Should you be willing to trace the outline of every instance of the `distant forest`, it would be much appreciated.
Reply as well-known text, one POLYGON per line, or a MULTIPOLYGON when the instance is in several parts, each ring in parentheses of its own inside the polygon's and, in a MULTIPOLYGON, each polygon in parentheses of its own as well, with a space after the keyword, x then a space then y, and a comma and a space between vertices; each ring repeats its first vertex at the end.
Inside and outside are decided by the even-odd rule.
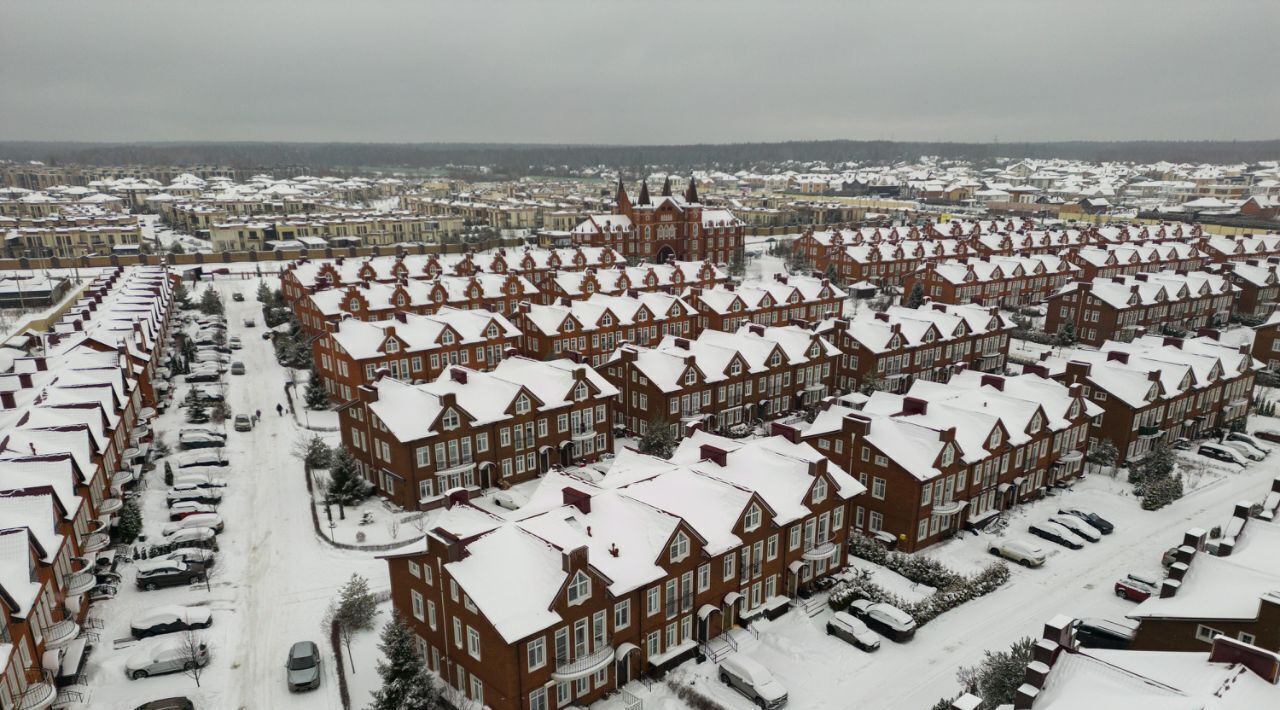
POLYGON ((1280 158, 1280 140, 1254 141, 1166 141, 999 143, 962 143, 835 140, 831 141, 635 146, 615 145, 360 143, 205 142, 127 143, 37 142, 0 141, 0 159, 20 161, 37 160, 52 164, 115 165, 219 165, 235 167, 305 166, 336 171, 418 169, 448 166, 494 166, 507 173, 536 173, 545 168, 570 169, 602 165, 626 169, 647 166, 715 168, 731 171, 769 164, 818 161, 833 162, 855 161, 879 163, 917 159, 923 154, 985 163, 995 158, 1059 158, 1091 161, 1224 163, 1253 162, 1280 158))

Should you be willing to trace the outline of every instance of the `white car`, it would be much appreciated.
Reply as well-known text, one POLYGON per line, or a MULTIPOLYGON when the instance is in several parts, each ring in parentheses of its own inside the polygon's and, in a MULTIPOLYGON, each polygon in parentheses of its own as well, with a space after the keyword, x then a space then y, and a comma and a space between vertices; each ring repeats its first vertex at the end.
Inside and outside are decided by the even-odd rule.
POLYGON ((1044 564, 1047 556, 1045 548, 1033 541, 1020 538, 1009 539, 993 541, 989 548, 990 553, 1018 563, 1027 567, 1038 567, 1044 564))
POLYGON ((163 556, 163 559, 178 561, 188 564, 195 563, 201 564, 207 569, 214 566, 216 559, 215 553, 211 550, 193 547, 184 547, 175 549, 163 556))
POLYGON ((170 521, 176 521, 195 514, 216 512, 216 508, 209 504, 192 501, 176 501, 169 506, 169 517, 170 521))
POLYGON ((1270 453, 1273 448, 1262 443, 1257 437, 1241 432, 1229 432, 1225 438, 1229 441, 1237 441, 1247 443, 1265 455, 1270 453))
POLYGON ((880 636, 869 629, 867 625, 847 612, 835 612, 832 617, 827 623, 826 628, 827 633, 843 640, 865 651, 874 651, 880 647, 880 636))
POLYGON ((1232 449, 1247 459, 1254 461, 1260 461, 1264 459, 1266 454, 1249 443, 1242 441, 1225 440, 1217 443, 1222 446, 1232 449))
POLYGON ((224 446, 226 441, 225 436, 210 431, 194 430, 184 430, 179 432, 179 445, 181 449, 215 448, 224 446))
POLYGON ((213 530, 206 527, 199 527, 180 530, 167 537, 164 541, 177 547, 190 546, 217 549, 216 537, 217 533, 213 530))
POLYGON ((184 671, 187 667, 205 666, 209 659, 207 648, 201 643, 193 655, 184 648, 184 639, 159 641, 130 656, 125 665, 125 671, 128 678, 135 680, 151 676, 184 671))
POLYGON ((1069 529, 1079 537, 1094 543, 1099 542, 1102 536, 1100 532, 1090 524, 1079 518, 1071 515, 1061 514, 1049 516, 1048 521, 1069 529))
POLYGON ((174 478, 173 487, 223 488, 227 486, 227 482, 224 478, 213 476, 205 472, 191 473, 184 471, 174 478))
POLYGON ((771 710, 785 706, 788 699, 787 691, 762 664, 739 653, 730 656, 721 663, 719 671, 720 680, 748 698, 759 707, 771 710))
POLYGON ((496 506, 509 510, 517 510, 527 502, 524 497, 516 493, 509 491, 499 491, 493 495, 493 501, 496 506))
POLYGON ((162 535, 167 538, 172 536, 181 531, 192 529, 207 528, 216 532, 221 532, 224 527, 224 522, 220 515, 213 513, 201 513, 188 516, 176 522, 166 525, 162 530, 162 535))
POLYGON ((897 642, 905 642, 911 640, 918 627, 917 623, 909 614, 890 604, 882 602, 873 602, 867 599, 857 599, 849 605, 849 612, 866 623, 872 630, 897 642))
POLYGON ((230 463, 221 449, 212 449, 210 450, 199 450, 188 452, 177 458, 177 464, 179 468, 188 468, 200 466, 226 466, 230 463))

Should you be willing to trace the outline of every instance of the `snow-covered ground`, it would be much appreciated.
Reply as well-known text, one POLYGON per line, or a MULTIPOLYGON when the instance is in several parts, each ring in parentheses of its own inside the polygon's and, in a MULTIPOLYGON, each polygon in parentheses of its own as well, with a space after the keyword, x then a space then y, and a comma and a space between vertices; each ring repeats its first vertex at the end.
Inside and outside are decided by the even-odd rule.
MULTIPOLYGON (((94 613, 107 623, 86 668, 94 694, 91 707, 107 710, 128 710, 147 700, 178 695, 193 697, 197 707, 215 709, 340 708, 333 658, 320 620, 329 601, 353 572, 367 577, 374 591, 389 587, 385 564, 369 553, 336 550, 319 539, 313 530, 301 464, 292 454, 299 430, 290 417, 275 415, 275 405, 282 400, 284 370, 275 362, 271 344, 261 339, 261 327, 247 330, 240 325, 246 315, 260 319, 259 306, 251 297, 258 284, 253 280, 216 283, 220 291, 248 289, 245 303, 225 298, 230 335, 240 335, 245 346, 231 357, 245 362, 248 376, 226 376, 227 397, 233 412, 263 411, 263 419, 252 433, 230 432, 227 450, 231 463, 224 473, 230 484, 219 511, 226 523, 209 592, 203 586, 143 592, 134 589, 131 565, 122 566, 124 581, 118 597, 95 607, 94 613), (202 604, 214 609, 212 628, 206 633, 214 657, 197 690, 193 680, 181 674, 131 681, 124 678, 123 664, 146 641, 130 648, 112 649, 112 640, 127 637, 131 616, 159 604, 202 604), (325 676, 319 691, 291 695, 284 682, 283 663, 289 646, 299 640, 314 640, 325 654, 325 676)), ((162 474, 149 473, 148 487, 142 496, 146 528, 153 533, 166 522, 162 474)), ((174 446, 184 420, 184 411, 175 405, 154 424, 174 446)), ((185 395, 186 384, 176 385, 175 403, 185 395)))

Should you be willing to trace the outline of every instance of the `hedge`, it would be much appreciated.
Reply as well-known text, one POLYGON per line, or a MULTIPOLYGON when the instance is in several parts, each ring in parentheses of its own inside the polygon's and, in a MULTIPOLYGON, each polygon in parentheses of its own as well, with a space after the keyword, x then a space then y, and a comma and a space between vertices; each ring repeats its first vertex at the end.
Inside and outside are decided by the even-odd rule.
POLYGON ((873 582, 869 570, 856 570, 852 579, 838 584, 830 595, 828 602, 832 609, 839 611, 847 608, 853 601, 863 598, 892 605, 911 615, 918 625, 923 626, 938 616, 969 601, 993 592, 1009 580, 1010 573, 1006 563, 996 561, 968 578, 942 568, 955 579, 952 583, 938 588, 933 595, 916 602, 908 601, 873 582))

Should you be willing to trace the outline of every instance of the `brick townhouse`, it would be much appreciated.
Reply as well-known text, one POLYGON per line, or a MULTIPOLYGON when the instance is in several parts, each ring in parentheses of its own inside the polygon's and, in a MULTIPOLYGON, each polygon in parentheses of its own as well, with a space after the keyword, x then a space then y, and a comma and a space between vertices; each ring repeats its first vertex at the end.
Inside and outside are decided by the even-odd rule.
POLYGON ((1080 268, 1079 280, 1091 281, 1098 278, 1108 278, 1134 275, 1141 272, 1164 271, 1194 271, 1204 269, 1212 261, 1192 243, 1167 242, 1158 244, 1138 245, 1115 245, 1093 246, 1070 250, 1065 255, 1066 259, 1080 268))
POLYGON ((817 329, 841 352, 835 387, 843 391, 873 388, 904 392, 916 378, 945 383, 954 371, 966 368, 989 372, 1003 372, 1007 360, 1009 344, 1008 333, 1014 327, 1012 321, 999 314, 998 308, 967 304, 926 303, 915 309, 893 305, 883 312, 862 312, 857 317, 835 319, 821 323, 817 329))
POLYGON ((1230 346, 1217 340, 1210 331, 1204 336, 1186 339, 1148 335, 1129 343, 1105 342, 1100 349, 1080 347, 1064 350, 1060 355, 1045 357, 1037 364, 1024 366, 1025 371, 1042 372, 1069 384, 1083 384, 1085 396, 1103 409, 1103 413, 1090 426, 1090 445, 1107 438, 1115 444, 1122 462, 1142 459, 1159 440, 1170 442, 1178 438, 1196 439, 1247 417, 1254 386, 1255 371, 1262 366, 1250 357, 1247 346, 1230 346))
POLYGON ((408 510, 437 507, 447 492, 458 487, 474 490, 496 486, 505 487, 534 478, 552 468, 594 459, 613 450, 611 422, 617 390, 591 368, 565 359, 543 362, 517 357, 503 359, 491 372, 451 364, 433 383, 413 384, 385 377, 358 388, 356 399, 339 411, 343 442, 360 462, 364 475, 388 501, 408 510))
POLYGON ((109 530, 122 506, 123 489, 136 480, 135 459, 152 438, 147 422, 156 403, 145 396, 167 335, 173 281, 163 268, 107 269, 91 280, 83 293, 38 340, 44 345, 41 354, 17 357, 10 372, 0 375, 0 667, 0 707, 41 708, 57 703, 89 705, 91 694, 80 673, 102 626, 84 595, 98 583, 93 570, 97 558, 110 544, 109 530))
POLYGON ((543 710, 590 704, 641 675, 659 675, 694 656, 700 647, 735 626, 786 612, 797 590, 842 568, 850 502, 865 490, 848 474, 810 448, 775 437, 742 443, 695 431, 668 462, 624 450, 600 483, 553 471, 540 481, 529 503, 508 521, 471 505, 464 491, 449 497, 450 506, 416 548, 385 556, 391 578, 392 600, 413 631, 424 663, 455 689, 451 694, 497 710, 543 710))
POLYGON ((1201 327, 1227 324, 1237 290, 1224 276, 1205 272, 1178 272, 1164 271, 1089 281, 1076 281, 1065 286, 1048 298, 1045 331, 1055 333, 1067 324, 1072 325, 1077 342, 1097 346, 1109 340, 1128 340, 1147 330, 1175 329, 1179 331, 1193 331, 1201 327))
POLYGON ((908 276, 903 285, 903 300, 909 298, 916 284, 921 284, 925 296, 934 301, 954 304, 974 302, 1005 307, 1039 303, 1067 283, 1078 278, 1080 268, 1058 256, 1041 254, 1027 257, 984 256, 927 263, 908 276))
POLYGON ((1265 262, 1255 259, 1227 263, 1221 266, 1219 271, 1236 289, 1233 310, 1236 314, 1258 318, 1267 318, 1280 304, 1280 257, 1274 257, 1265 262))
POLYGON ((1108 225, 1091 228, 1091 238, 1095 244, 1131 244, 1177 242, 1192 242, 1204 236, 1200 224, 1186 224, 1178 222, 1171 223, 1151 224, 1130 223, 1126 224, 1108 225))
POLYGON ((1074 251, 1091 242, 1088 230, 1066 229, 1064 230, 1039 230, 1013 231, 1005 230, 983 234, 971 238, 971 250, 978 255, 991 255, 1010 256, 1014 255, 1055 254, 1074 251))
POLYGON ((612 353, 625 342, 643 346, 655 345, 668 335, 692 337, 696 323, 695 310, 684 300, 668 293, 631 291, 627 294, 614 296, 597 293, 584 300, 573 300, 557 305, 521 303, 512 319, 521 333, 517 343, 522 354, 540 360, 572 355, 596 368, 602 367, 612 353))
POLYGON ((612 248, 631 260, 663 263, 670 259, 701 261, 723 264, 743 258, 745 226, 730 210, 715 208, 701 202, 697 192, 696 181, 690 179, 683 195, 672 195, 669 177, 659 195, 651 197, 646 183, 642 183, 638 197, 633 203, 620 180, 617 187, 615 214, 591 214, 570 233, 575 244, 612 248))
POLYGON ((690 287, 709 287, 730 281, 729 273, 707 261, 679 261, 672 259, 664 263, 630 266, 622 264, 606 269, 589 268, 579 271, 552 273, 541 292, 542 303, 549 304, 588 298, 595 294, 622 295, 631 291, 646 292, 660 291, 677 294, 690 287))
POLYGON ((721 284, 711 287, 690 287, 684 293, 685 298, 698 312, 698 331, 707 329, 732 332, 749 323, 767 326, 782 326, 796 321, 815 322, 842 314, 847 294, 824 278, 776 274, 773 280, 751 280, 736 284, 721 284))
POLYGON ((1272 257, 1280 257, 1280 234, 1263 234, 1259 235, 1245 235, 1227 236, 1217 235, 1207 236, 1201 241, 1202 249, 1214 263, 1223 263, 1235 261, 1260 260, 1268 260, 1272 257))
POLYGON ((962 257, 971 253, 968 244, 961 240, 941 238, 937 239, 887 239, 874 232, 868 236, 858 230, 837 230, 824 232, 809 232, 796 240, 792 246, 817 272, 839 279, 845 283, 865 281, 884 286, 898 286, 925 262, 962 257))
POLYGON ((637 434, 646 434, 651 423, 660 421, 680 436, 689 425, 702 424, 715 431, 779 416, 794 409, 814 405, 831 390, 839 352, 829 342, 811 330, 793 326, 766 328, 752 323, 733 334, 704 329, 696 339, 668 336, 654 349, 627 344, 615 351, 601 372, 621 393, 616 407, 617 425, 637 434))
POLYGON ((830 400, 811 424, 800 420, 773 423, 773 430, 794 441, 808 443, 837 465, 853 470, 870 494, 858 499, 851 531, 874 536, 913 553, 967 528, 981 526, 998 512, 1042 495, 1045 488, 1077 477, 1082 467, 1089 418, 1103 410, 1085 400, 1080 387, 1072 388, 1038 375, 1005 377, 969 371, 957 375, 949 385, 919 381, 904 395, 874 392, 869 399, 853 398, 838 402, 830 400), (858 399, 861 409, 848 406, 850 399, 858 399))
POLYGON ((410 381, 434 381, 449 365, 460 365, 478 370, 491 370, 520 339, 520 331, 502 314, 484 310, 461 310, 445 306, 429 316, 397 311, 390 319, 370 322, 347 317, 329 324, 330 330, 313 343, 313 357, 317 371, 323 378, 327 390, 343 403, 354 399, 357 388, 375 381, 379 370, 385 370, 392 378, 410 381))
POLYGON ((1271 371, 1280 370, 1280 311, 1274 311, 1265 322, 1254 328, 1255 333, 1252 348, 1252 357, 1262 362, 1265 368, 1271 371))

